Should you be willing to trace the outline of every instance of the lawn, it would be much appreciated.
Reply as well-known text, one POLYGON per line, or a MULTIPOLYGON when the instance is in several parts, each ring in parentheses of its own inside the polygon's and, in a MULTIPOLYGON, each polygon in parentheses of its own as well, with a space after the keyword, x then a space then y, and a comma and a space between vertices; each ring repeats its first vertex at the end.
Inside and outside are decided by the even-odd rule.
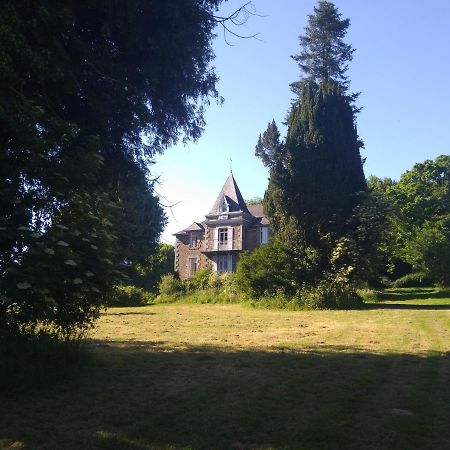
POLYGON ((450 293, 431 289, 399 289, 386 291, 381 302, 369 304, 361 311, 288 311, 253 309, 239 305, 217 305, 174 304, 135 308, 114 308, 104 313, 89 338, 82 367, 76 367, 60 382, 32 391, 0 397, 0 448, 33 449, 365 449, 450 449, 450 293))

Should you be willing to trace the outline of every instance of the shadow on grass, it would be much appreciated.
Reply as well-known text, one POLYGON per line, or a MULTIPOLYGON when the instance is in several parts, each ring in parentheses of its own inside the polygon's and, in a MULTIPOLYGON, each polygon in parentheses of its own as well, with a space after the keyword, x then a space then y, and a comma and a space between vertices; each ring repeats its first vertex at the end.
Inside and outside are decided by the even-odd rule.
POLYGON ((422 304, 417 305, 413 304, 407 304, 397 303, 392 302, 392 303, 364 303, 364 309, 393 309, 416 310, 431 310, 429 311, 438 310, 450 310, 450 303, 446 304, 439 304, 431 303, 426 305, 422 304))
MULTIPOLYGON (((148 311, 138 311, 140 310, 134 311, 123 311, 117 312, 115 311, 111 312, 108 310, 104 312, 102 312, 102 316, 117 316, 138 315, 143 315, 141 316, 150 315, 155 315, 156 313, 148 311)), ((151 305, 149 305, 144 306, 147 307, 151 305)), ((136 308, 138 307, 134 307, 132 308, 136 308)))
POLYGON ((331 346, 319 351, 235 351, 211 347, 187 347, 181 350, 171 350, 148 342, 114 343, 92 341, 88 347, 89 362, 83 372, 72 380, 15 397, 0 398, 0 448, 23 444, 23 448, 68 449, 273 449, 447 449, 450 441, 450 388, 449 383, 450 355, 384 355, 367 353, 359 349, 331 346))
POLYGON ((438 290, 430 288, 421 288, 419 289, 407 289, 409 290, 401 289, 391 289, 382 293, 382 300, 393 300, 400 301, 416 299, 428 299, 432 300, 435 299, 450 298, 450 290, 438 290))

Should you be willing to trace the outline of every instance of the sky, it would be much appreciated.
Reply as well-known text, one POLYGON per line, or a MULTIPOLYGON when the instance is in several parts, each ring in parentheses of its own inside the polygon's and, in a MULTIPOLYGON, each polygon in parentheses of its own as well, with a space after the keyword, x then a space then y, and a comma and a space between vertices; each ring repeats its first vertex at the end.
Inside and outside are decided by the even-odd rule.
MULTIPOLYGON (((274 118, 284 138, 286 128, 283 123, 293 97, 288 84, 300 78, 300 69, 290 56, 299 52, 299 35, 303 34, 308 18, 317 2, 310 0, 252 0, 258 16, 250 17, 246 24, 233 30, 244 36, 258 33, 257 39, 239 39, 229 35, 225 38, 219 28, 213 46, 216 56, 213 65, 220 79, 217 88, 226 101, 221 105, 211 104, 205 112, 206 128, 198 142, 173 146, 156 158, 150 172, 160 180, 156 190, 165 206, 169 222, 161 237, 161 242, 174 243, 174 234, 196 221, 202 221, 212 206, 230 171, 230 158, 234 176, 244 198, 262 197, 267 186, 268 172, 253 152, 259 136, 274 118)), ((356 105, 364 107, 358 115, 358 133, 366 145, 361 154, 366 160, 364 167, 365 174, 396 179, 416 163, 450 152, 450 0, 335 0, 335 4, 343 18, 349 18, 351 22, 345 41, 356 49, 348 72, 351 92, 361 92, 356 105)), ((246 0, 230 0, 222 6, 219 14, 224 15, 238 9, 246 0)))

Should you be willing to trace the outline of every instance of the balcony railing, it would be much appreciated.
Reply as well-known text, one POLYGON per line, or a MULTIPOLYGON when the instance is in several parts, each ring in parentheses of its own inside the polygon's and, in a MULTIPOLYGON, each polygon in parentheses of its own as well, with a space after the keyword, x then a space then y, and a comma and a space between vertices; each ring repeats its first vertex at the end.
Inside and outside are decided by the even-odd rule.
POLYGON ((240 241, 236 240, 222 240, 214 239, 213 242, 213 248, 211 248, 215 251, 225 251, 236 250, 240 250, 242 249, 242 245, 240 241))

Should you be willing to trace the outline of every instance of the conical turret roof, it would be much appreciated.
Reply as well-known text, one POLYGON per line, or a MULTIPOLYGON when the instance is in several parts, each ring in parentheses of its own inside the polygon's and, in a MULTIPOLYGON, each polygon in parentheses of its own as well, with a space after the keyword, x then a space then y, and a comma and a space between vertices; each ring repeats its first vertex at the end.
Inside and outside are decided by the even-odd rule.
POLYGON ((228 206, 228 212, 243 211, 249 213, 247 206, 245 202, 234 178, 231 171, 211 210, 209 214, 212 215, 217 215, 221 214, 221 206, 225 200, 228 206))

